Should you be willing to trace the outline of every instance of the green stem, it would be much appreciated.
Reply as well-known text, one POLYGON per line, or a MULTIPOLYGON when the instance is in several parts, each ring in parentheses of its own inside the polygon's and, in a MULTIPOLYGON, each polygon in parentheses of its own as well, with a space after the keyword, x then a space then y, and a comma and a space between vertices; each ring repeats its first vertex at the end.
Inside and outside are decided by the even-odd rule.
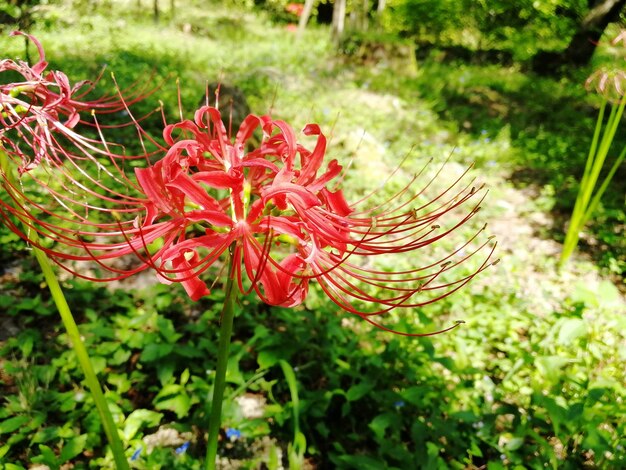
POLYGON ((226 374, 232 333, 235 308, 238 292, 234 284, 234 266, 236 262, 234 258, 234 243, 230 251, 230 265, 225 292, 225 298, 222 313, 218 351, 216 374, 211 405, 206 458, 206 470, 214 470, 216 467, 217 449, 221 420, 222 405, 226 382, 226 374))
POLYGON ((300 430, 299 417, 299 400, 296 377, 293 369, 290 364, 281 359, 279 362, 287 381, 291 396, 293 412, 294 426, 294 437, 293 442, 288 445, 288 452, 289 468, 292 470, 299 470, 303 467, 304 454, 306 451, 306 439, 304 435, 300 430))
MULTIPOLYGON (((35 256, 41 268, 43 275, 75 352, 89 389, 101 418, 108 441, 111 447, 117 470, 129 470, 129 466, 125 455, 123 446, 118 434, 117 429, 89 357, 87 350, 81 338, 78 328, 49 259, 43 250, 39 248, 40 242, 37 232, 33 230, 22 220, 25 229, 26 237, 31 244, 35 256)), ((21 197, 13 190, 16 186, 6 153, 0 147, 0 167, 7 181, 5 188, 16 201, 21 197)))
MULTIPOLYGON (((565 238, 559 264, 562 267, 574 251, 578 243, 580 232, 590 218, 613 175, 617 169, 614 165, 598 191, 592 199, 593 193, 626 106, 626 100, 622 99, 618 106, 612 106, 610 114, 598 145, 599 137, 606 105, 606 101, 602 104, 584 171, 569 227, 565 238)), ((624 157, 621 153, 615 164, 619 165, 624 157)))
POLYGON ((91 363, 87 350, 81 338, 77 325, 47 256, 42 250, 33 246, 35 256, 42 270, 45 279, 77 357, 84 374, 86 382, 101 418, 106 435, 112 450, 114 459, 118 470, 125 470, 129 469, 123 446, 118 434, 117 429, 96 374, 91 363))
POLYGON ((588 206, 587 210, 583 216, 582 221, 583 225, 587 223, 593 213, 596 209, 599 204, 600 200, 625 157, 626 157, 626 146, 617 158, 603 181, 603 182, 599 189, 597 190, 588 206))

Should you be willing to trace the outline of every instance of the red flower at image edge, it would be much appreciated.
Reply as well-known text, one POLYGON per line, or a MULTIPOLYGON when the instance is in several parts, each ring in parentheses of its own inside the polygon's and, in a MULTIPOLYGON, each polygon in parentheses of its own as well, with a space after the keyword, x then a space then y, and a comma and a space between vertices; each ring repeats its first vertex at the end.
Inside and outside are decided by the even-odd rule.
POLYGON ((47 159, 49 164, 61 164, 69 157, 64 145, 60 144, 54 134, 61 135, 74 146, 80 158, 90 158, 92 153, 97 152, 99 142, 85 137, 73 130, 79 122, 93 126, 94 124, 81 120, 81 113, 113 113, 125 110, 128 105, 143 98, 146 94, 138 95, 134 98, 124 100, 113 97, 105 97, 93 100, 84 100, 85 96, 92 91, 97 82, 81 81, 73 86, 66 75, 59 71, 46 71, 48 66, 42 46, 34 37, 20 32, 12 32, 12 36, 21 35, 25 36, 38 47, 39 59, 35 65, 31 66, 25 62, 8 59, 0 60, 0 77, 6 73, 17 73, 23 80, 0 85, 0 145, 16 163, 20 173, 31 170, 39 165, 42 159, 47 159))

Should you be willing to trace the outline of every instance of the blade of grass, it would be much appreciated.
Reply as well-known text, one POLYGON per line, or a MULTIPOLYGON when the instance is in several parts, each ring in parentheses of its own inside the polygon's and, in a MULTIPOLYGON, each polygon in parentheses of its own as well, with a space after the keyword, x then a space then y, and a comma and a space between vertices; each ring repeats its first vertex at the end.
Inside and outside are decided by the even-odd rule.
POLYGON ((299 399, 297 386, 297 382, 294 371, 290 364, 283 360, 279 360, 279 364, 285 376, 290 391, 294 423, 294 437, 293 442, 289 444, 288 448, 289 468, 296 470, 302 468, 304 458, 304 454, 306 450, 306 439, 304 435, 300 430, 299 415, 300 411, 299 406, 299 399))

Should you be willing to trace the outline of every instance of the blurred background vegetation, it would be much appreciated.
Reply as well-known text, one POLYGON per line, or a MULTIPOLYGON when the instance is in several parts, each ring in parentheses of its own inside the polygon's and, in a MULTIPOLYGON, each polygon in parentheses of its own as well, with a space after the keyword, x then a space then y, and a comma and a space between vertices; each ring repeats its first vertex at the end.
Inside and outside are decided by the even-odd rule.
MULTIPOLYGON (((558 257, 591 140, 600 99, 583 86, 586 77, 600 66, 624 67, 624 47, 605 45, 619 30, 624 1, 612 0, 401 0, 313 2, 309 5, 283 1, 105 0, 0 1, 0 56, 35 60, 37 52, 20 38, 8 38, 11 29, 27 30, 43 42, 52 68, 65 71, 73 81, 95 77, 106 67, 99 91, 116 92, 108 71, 113 71, 122 88, 138 81, 159 84, 159 91, 137 107, 137 116, 151 112, 161 99, 172 121, 178 116, 177 79, 183 108, 189 117, 204 97, 207 82, 232 85, 236 104, 289 121, 296 128, 315 121, 332 137, 328 154, 351 166, 345 191, 353 196, 381 186, 381 175, 390 174, 407 154, 406 174, 432 158, 441 163, 450 155, 450 173, 475 163, 474 173, 491 188, 481 216, 498 239, 501 263, 448 299, 425 308, 393 313, 392 320, 409 331, 433 330, 462 319, 466 324, 448 334, 414 340, 383 333, 347 316, 314 289, 304 306, 289 310, 269 307, 247 298, 236 321, 220 455, 225 468, 286 468, 288 448, 294 433, 291 394, 278 361, 285 360, 293 367, 299 387, 301 429, 307 440, 304 467, 357 469, 406 468, 622 468, 626 466, 626 306, 625 168, 619 169, 590 225, 583 232, 578 254, 559 271, 558 257)), ((63 283, 117 418, 134 468, 198 469, 204 452, 205 404, 212 382, 222 295, 218 288, 212 296, 192 304, 179 287, 158 285, 151 276, 107 287, 65 278, 63 283)), ((0 227, 0 468, 109 468, 111 464, 94 407, 27 246, 5 229, 0 227)), ((151 116, 142 124, 159 139, 160 118, 151 116)), ((117 138, 132 146, 132 133, 117 138)), ((618 131, 617 150, 626 140, 618 131)), ((393 193, 391 183, 379 191, 393 193)))

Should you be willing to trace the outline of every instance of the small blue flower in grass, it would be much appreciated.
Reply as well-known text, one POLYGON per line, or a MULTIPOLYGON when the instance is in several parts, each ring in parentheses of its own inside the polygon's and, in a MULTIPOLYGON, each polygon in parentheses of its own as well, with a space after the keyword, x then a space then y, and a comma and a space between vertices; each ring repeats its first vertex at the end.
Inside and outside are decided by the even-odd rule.
POLYGON ((137 448, 130 458, 130 461, 136 461, 140 456, 142 451, 142 447, 138 447, 140 448, 137 448))
POLYGON ((181 455, 184 454, 187 450, 190 444, 189 440, 174 450, 177 455, 181 455))
POLYGON ((227 428, 226 430, 226 434, 227 438, 231 440, 235 440, 241 437, 241 431, 238 430, 233 428, 227 428))
POLYGON ((399 400, 395 402, 394 405, 397 408, 401 408, 405 406, 405 402, 403 400, 399 400))

